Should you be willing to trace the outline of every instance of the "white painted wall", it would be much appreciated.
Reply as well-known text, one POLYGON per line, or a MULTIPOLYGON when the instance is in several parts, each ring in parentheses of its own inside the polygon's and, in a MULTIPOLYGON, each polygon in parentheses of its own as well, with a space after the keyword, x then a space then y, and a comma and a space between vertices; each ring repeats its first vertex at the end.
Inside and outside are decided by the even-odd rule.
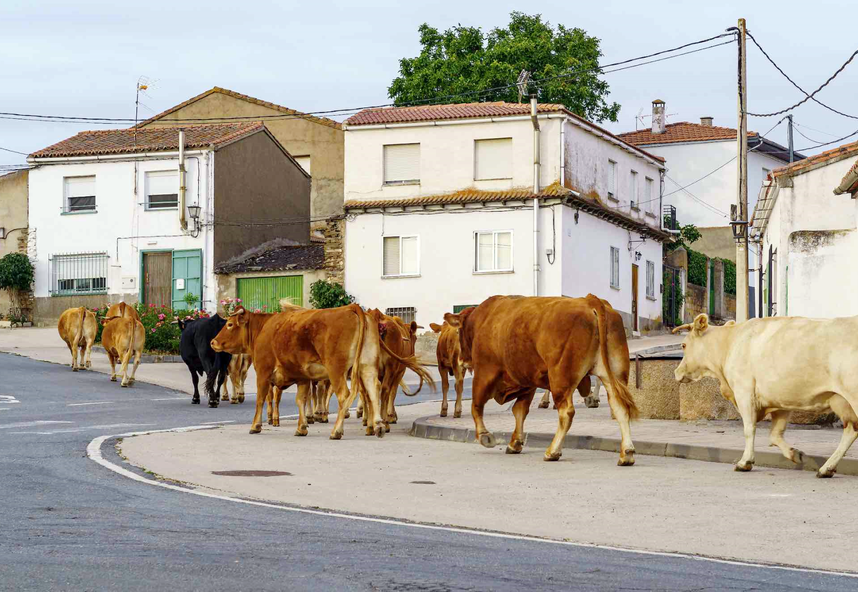
MULTIPOLYGON (((111 297, 139 293, 142 251, 200 249, 203 253, 203 306, 211 311, 216 308, 216 282, 213 273, 213 231, 207 225, 196 239, 181 232, 177 210, 146 211, 145 206, 145 172, 178 169, 178 157, 160 157, 156 159, 142 159, 137 162, 137 177, 135 182, 135 162, 109 160, 71 164, 61 163, 40 165, 29 172, 29 219, 31 228, 36 228, 39 256, 36 266, 35 297, 50 297, 51 271, 49 258, 53 255, 92 252, 107 252, 109 256, 108 293, 111 297), (96 213, 63 214, 64 177, 96 175, 96 213), (122 277, 135 277, 135 289, 122 291, 122 277)), ((207 223, 213 221, 211 183, 213 176, 213 153, 188 152, 186 158, 186 204, 202 206, 201 221, 207 223)))
POLYGON ((825 244, 812 251, 800 250, 794 243, 788 259, 789 315, 819 318, 834 318, 858 314, 858 300, 852 297, 856 282, 855 260, 854 255, 858 246, 858 233, 854 230, 845 230, 838 233, 825 237, 825 244))

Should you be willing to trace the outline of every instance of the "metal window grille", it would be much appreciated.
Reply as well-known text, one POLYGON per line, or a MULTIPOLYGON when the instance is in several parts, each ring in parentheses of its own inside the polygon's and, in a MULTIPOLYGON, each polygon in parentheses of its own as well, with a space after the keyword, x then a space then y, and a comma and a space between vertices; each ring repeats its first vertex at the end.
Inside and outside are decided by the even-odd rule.
POLYGON ((655 299, 655 271, 654 262, 650 261, 646 261, 646 293, 647 297, 655 299))
POLYGON ((416 307, 394 307, 385 309, 385 314, 389 316, 397 316, 403 320, 407 325, 416 320, 416 307))
POLYGON ((51 296, 61 296, 87 294, 107 294, 108 253, 104 252, 94 253, 70 254, 55 255, 50 258, 52 283, 51 290, 51 296))

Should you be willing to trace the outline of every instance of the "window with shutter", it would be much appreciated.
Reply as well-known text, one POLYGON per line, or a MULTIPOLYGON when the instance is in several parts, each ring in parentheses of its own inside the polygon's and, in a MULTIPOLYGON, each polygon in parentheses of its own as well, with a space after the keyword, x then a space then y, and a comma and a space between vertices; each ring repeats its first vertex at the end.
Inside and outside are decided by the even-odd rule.
POLYGON ((64 198, 63 211, 66 213, 75 213, 96 210, 96 199, 95 176, 88 176, 84 177, 64 177, 64 198))
POLYGON ((498 272, 513 271, 513 235, 511 231, 487 231, 475 233, 475 272, 498 272))
POLYGON ((474 175, 474 180, 497 180, 512 179, 513 160, 512 151, 512 138, 475 140, 474 155, 475 168, 474 175))
POLYGON ((612 247, 610 248, 611 254, 611 275, 610 286, 613 288, 620 289, 619 276, 619 248, 612 247))
POLYGON ((607 170, 608 178, 608 197, 616 199, 617 194, 616 187, 616 168, 617 162, 610 160, 608 162, 608 172, 607 170))
POLYGON ((295 156, 294 158, 297 163, 301 166, 308 175, 311 175, 311 158, 308 154, 303 156, 295 156))
POLYGON ((420 144, 400 144, 396 145, 383 145, 384 184, 392 185, 399 184, 418 184, 420 180, 420 144))
POLYGON ((176 209, 178 206, 178 172, 174 170, 169 171, 151 171, 145 173, 146 209, 150 210, 163 209, 176 209))
POLYGON ((646 270, 647 275, 646 280, 646 296, 651 299, 655 299, 655 264, 651 261, 646 261, 646 270))
POLYGON ((654 180, 646 176, 645 181, 645 210, 650 213, 655 213, 655 206, 657 198, 654 194, 654 180))
POLYGON ((383 277, 410 276, 419 275, 419 236, 390 236, 383 238, 383 277))
POLYGON ((639 200, 638 181, 637 182, 638 173, 635 171, 630 171, 630 196, 631 204, 630 204, 633 209, 639 209, 639 205, 640 199, 639 200))

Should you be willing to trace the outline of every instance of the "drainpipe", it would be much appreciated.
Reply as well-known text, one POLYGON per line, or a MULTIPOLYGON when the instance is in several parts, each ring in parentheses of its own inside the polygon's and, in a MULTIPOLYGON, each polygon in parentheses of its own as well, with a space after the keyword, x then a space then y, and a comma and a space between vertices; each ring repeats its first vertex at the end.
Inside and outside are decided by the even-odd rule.
POLYGON ((185 169, 184 152, 185 136, 183 130, 179 130, 178 166, 179 180, 179 218, 180 226, 183 230, 187 229, 187 223, 185 211, 186 207, 186 184, 185 169))
POLYGON ((539 293, 538 287, 539 277, 539 261, 538 257, 539 253, 538 227, 539 205, 538 195, 540 190, 540 129, 537 117, 537 98, 536 94, 532 94, 530 98, 531 104, 531 117, 533 128, 534 139, 533 156, 533 192, 534 196, 533 201, 533 295, 538 297, 539 293))

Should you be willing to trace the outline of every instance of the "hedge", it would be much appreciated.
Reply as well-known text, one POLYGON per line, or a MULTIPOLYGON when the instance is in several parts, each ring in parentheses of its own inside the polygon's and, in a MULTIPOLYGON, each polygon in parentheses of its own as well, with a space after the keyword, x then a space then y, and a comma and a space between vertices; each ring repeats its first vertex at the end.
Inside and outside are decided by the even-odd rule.
POLYGON ((719 259, 723 262, 724 276, 724 291, 729 294, 736 296, 736 266, 732 261, 724 259, 719 259))
POLYGON ((688 259, 688 274, 687 281, 698 286, 707 286, 707 262, 708 258, 702 253, 690 249, 687 249, 688 259))

